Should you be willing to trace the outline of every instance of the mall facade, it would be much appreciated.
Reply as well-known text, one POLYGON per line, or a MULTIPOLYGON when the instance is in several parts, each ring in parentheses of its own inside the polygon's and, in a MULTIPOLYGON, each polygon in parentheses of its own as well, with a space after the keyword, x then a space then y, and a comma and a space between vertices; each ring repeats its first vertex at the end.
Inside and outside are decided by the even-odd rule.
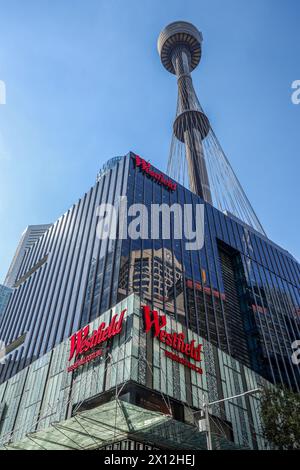
MULTIPOLYGON (((96 184, 43 234, 25 253, 8 306, 0 321, 0 337, 9 351, 0 367, 0 443, 9 448, 59 448, 59 442, 66 448, 106 448, 113 445, 123 448, 205 448, 206 442, 201 426, 203 399, 211 403, 258 387, 278 385, 299 392, 300 383, 299 368, 292 363, 292 343, 300 337, 299 265, 292 255, 232 215, 223 213, 149 164, 133 153, 112 160, 98 176, 96 184), (99 232, 99 204, 112 204, 119 213, 118 224, 122 224, 121 203, 125 196, 128 206, 141 203, 151 211, 151 204, 192 205, 195 221, 197 205, 204 205, 204 244, 199 250, 186 250, 186 239, 175 238, 174 220, 170 218, 170 237, 147 238, 106 237, 99 232), (151 313, 152 325, 146 332, 145 305, 151 313), (156 335, 154 325, 155 315, 165 333, 156 335), (168 339, 175 334, 176 346, 168 339)), ((262 449, 268 447, 262 436, 258 395, 253 395, 212 406, 211 415, 215 448, 245 447, 262 449)))

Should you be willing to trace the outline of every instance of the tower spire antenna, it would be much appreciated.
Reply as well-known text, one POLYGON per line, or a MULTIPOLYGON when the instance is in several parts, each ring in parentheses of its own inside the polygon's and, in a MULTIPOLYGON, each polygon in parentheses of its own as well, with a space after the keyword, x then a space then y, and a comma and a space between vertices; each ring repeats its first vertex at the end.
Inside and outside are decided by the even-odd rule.
POLYGON ((158 38, 158 52, 162 63, 166 70, 172 74, 176 75, 178 88, 177 110, 173 126, 173 134, 167 172, 174 179, 184 185, 189 185, 190 189, 208 203, 213 205, 222 211, 241 220, 246 224, 265 235, 263 228, 250 203, 223 150, 199 101, 193 85, 191 72, 199 65, 201 58, 203 37, 201 32, 191 23, 183 21, 172 22, 162 30, 158 38))

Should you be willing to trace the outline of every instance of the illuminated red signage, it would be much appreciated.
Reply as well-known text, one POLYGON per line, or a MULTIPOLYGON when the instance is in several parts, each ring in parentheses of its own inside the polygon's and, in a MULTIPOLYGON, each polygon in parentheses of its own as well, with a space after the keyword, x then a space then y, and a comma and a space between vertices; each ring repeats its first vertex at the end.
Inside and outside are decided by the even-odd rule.
MULTIPOLYGON (((178 353, 181 353, 190 359, 192 359, 196 362, 201 362, 202 358, 202 344, 195 345, 195 339, 190 342, 185 342, 185 333, 169 333, 164 330, 166 323, 166 315, 159 315, 157 311, 151 310, 149 306, 143 306, 145 326, 145 332, 153 331, 153 336, 163 343, 171 348, 178 353)), ((200 374, 203 374, 202 368, 197 366, 184 357, 179 356, 176 353, 165 351, 165 355, 174 361, 178 362, 190 368, 200 374)))
POLYGON ((161 173, 158 173, 153 170, 152 169, 151 164, 143 159, 139 156, 135 154, 135 165, 141 169, 141 171, 150 177, 158 183, 161 184, 171 191, 175 191, 177 188, 177 184, 173 182, 169 179, 164 177, 161 173))
POLYGON ((118 318, 118 314, 114 315, 108 327, 105 322, 101 323, 98 329, 93 331, 91 335, 89 333, 90 327, 88 325, 72 335, 70 339, 70 349, 69 362, 75 357, 75 363, 66 369, 70 372, 76 369, 82 365, 102 355, 102 349, 99 349, 99 346, 111 338, 121 333, 123 324, 124 316, 126 312, 125 308, 118 318), (84 356, 77 360, 78 357, 84 355, 84 356))

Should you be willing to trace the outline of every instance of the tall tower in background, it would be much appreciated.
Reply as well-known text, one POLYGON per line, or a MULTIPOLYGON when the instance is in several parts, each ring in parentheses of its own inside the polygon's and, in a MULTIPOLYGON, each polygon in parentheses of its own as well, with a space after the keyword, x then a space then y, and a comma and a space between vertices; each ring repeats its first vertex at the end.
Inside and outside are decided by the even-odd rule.
MULTIPOLYGON (((8 304, 10 297, 12 293, 13 289, 10 288, 1 284, 0 285, 0 317, 4 314, 6 307, 8 304)), ((1 349, 1 343, 0 345, 0 351, 1 349)))
POLYGON ((158 49, 162 63, 169 72, 175 74, 177 78, 178 88, 178 99, 177 112, 173 127, 174 135, 178 140, 184 144, 188 166, 190 189, 201 197, 207 202, 212 203, 212 199, 205 159, 203 151, 202 141, 207 137, 210 127, 209 121, 198 103, 191 76, 191 72, 196 68, 200 61, 202 49, 202 34, 191 24, 184 22, 172 23, 163 30, 160 35, 158 41, 158 49))
POLYGON ((10 266, 4 282, 4 285, 11 288, 14 287, 26 250, 30 248, 51 226, 53 224, 42 224, 38 225, 32 225, 28 226, 22 234, 21 238, 18 245, 13 259, 10 266))
POLYGON ((171 73, 176 75, 178 87, 177 111, 173 127, 173 135, 168 165, 168 174, 177 181, 186 186, 206 201, 226 213, 233 215, 263 234, 265 233, 246 195, 221 147, 201 106, 194 89, 191 73, 201 61, 203 35, 195 26, 187 22, 180 21, 169 24, 160 34, 158 40, 158 50, 163 66, 171 73))

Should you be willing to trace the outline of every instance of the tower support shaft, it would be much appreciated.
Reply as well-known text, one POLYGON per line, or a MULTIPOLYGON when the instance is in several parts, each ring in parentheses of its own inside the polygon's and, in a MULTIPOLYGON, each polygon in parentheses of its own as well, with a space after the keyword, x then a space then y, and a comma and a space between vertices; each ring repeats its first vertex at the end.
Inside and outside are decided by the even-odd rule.
POLYGON ((178 46, 172 53, 172 61, 177 78, 178 88, 178 107, 176 120, 177 124, 174 127, 175 136, 177 127, 180 134, 183 134, 180 140, 184 141, 186 149, 186 156, 188 164, 189 179, 191 190, 197 194, 207 202, 212 203, 212 198, 207 170, 202 144, 202 140, 208 133, 209 122, 205 115, 198 110, 194 105, 195 101, 194 99, 195 93, 190 72, 190 55, 188 50, 183 46, 178 46))

